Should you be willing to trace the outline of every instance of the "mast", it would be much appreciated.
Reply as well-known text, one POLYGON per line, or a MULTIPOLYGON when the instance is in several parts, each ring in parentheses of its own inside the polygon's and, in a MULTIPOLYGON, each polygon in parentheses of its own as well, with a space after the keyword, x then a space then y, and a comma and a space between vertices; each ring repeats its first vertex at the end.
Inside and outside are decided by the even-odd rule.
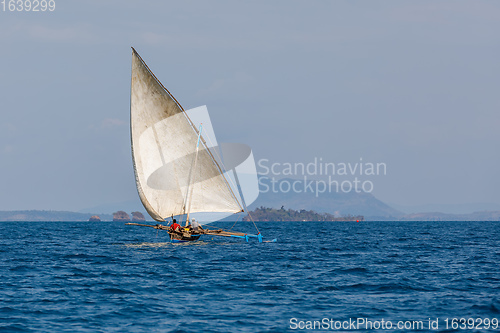
POLYGON ((190 186, 191 184, 191 179, 192 173, 196 172, 197 158, 198 160, 199 145, 201 136, 202 124, 200 124, 197 143, 196 148, 195 158, 194 161, 194 165, 190 174, 190 178, 188 187, 189 199, 188 198, 189 205, 187 211, 186 226, 188 226, 189 222, 189 217, 191 205, 193 189, 194 186, 190 186))

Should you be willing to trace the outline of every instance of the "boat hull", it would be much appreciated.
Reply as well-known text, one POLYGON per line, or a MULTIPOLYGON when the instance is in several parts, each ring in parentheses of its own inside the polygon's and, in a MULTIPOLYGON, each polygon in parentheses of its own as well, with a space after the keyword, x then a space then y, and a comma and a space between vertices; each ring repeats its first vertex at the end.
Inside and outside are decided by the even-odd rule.
POLYGON ((181 233, 169 231, 168 233, 170 237, 171 242, 174 243, 189 242, 198 240, 201 236, 202 235, 196 235, 181 233))

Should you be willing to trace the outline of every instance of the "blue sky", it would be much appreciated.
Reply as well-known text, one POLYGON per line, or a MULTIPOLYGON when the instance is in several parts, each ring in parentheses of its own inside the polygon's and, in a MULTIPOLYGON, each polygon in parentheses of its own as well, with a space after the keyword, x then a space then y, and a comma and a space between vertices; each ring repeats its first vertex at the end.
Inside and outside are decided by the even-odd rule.
POLYGON ((130 156, 129 117, 131 45, 135 47, 158 77, 186 109, 207 104, 219 142, 239 142, 251 146, 256 158, 280 162, 310 162, 316 157, 334 163, 363 161, 387 163, 387 175, 374 178, 374 195, 385 202, 401 205, 491 203, 500 206, 499 176, 500 108, 500 4, 493 1, 178 1, 56 1, 56 10, 50 13, 0 12, 0 172, 1 176, 0 210, 29 209, 79 210, 96 205, 137 199, 130 156))

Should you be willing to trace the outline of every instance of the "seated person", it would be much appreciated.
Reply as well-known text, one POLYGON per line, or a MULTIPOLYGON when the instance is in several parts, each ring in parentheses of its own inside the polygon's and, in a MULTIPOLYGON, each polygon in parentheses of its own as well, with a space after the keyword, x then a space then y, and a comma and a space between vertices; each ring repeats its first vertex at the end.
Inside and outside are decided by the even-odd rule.
POLYGON ((170 229, 175 231, 176 230, 180 228, 180 226, 177 222, 176 219, 173 219, 173 222, 171 226, 170 225, 170 229))
POLYGON ((203 229, 200 224, 196 221, 194 220, 196 219, 192 219, 192 227, 194 231, 198 231, 202 229, 203 229))

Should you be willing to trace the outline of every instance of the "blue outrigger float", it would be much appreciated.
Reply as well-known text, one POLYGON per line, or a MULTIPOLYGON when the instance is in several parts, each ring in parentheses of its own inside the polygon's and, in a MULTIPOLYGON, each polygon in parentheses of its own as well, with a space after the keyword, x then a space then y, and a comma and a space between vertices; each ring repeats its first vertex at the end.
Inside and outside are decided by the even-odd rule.
POLYGON ((202 227, 189 218, 191 213, 220 213, 233 214, 248 211, 242 195, 237 196, 238 187, 229 184, 223 163, 214 146, 208 146, 202 133, 202 125, 196 126, 181 105, 156 77, 136 51, 132 48, 131 100, 130 105, 131 144, 134 169, 138 194, 145 209, 155 221, 166 222, 168 218, 175 216, 186 216, 185 227, 179 225, 174 229, 169 225, 158 224, 154 225, 134 223, 126 223, 130 225, 142 226, 167 231, 172 242, 184 242, 195 241, 204 235, 228 237, 244 239, 248 242, 252 238, 256 238, 259 242, 263 242, 263 238, 256 225, 257 235, 214 228, 208 226, 202 227))

